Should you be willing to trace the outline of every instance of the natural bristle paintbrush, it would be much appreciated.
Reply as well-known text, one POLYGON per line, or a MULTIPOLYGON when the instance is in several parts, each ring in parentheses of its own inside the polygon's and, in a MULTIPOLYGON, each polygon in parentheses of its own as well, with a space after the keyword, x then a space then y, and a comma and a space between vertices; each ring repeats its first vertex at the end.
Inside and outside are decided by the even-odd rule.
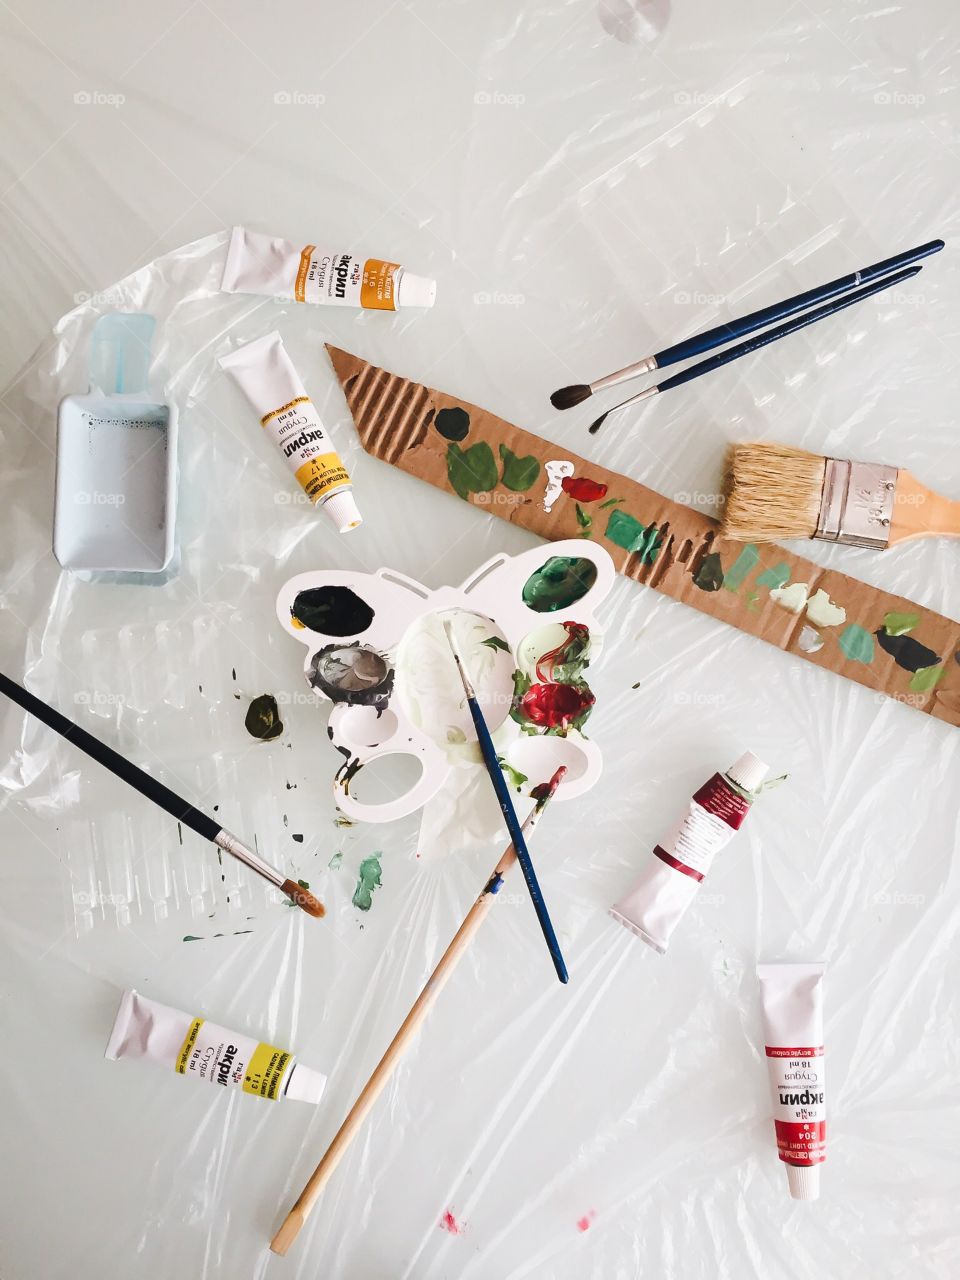
POLYGON ((443 629, 460 677, 476 732, 481 754, 509 834, 516 850, 518 860, 546 943, 558 977, 561 983, 569 982, 568 973, 533 864, 526 846, 510 793, 503 775, 499 759, 454 635, 450 616, 442 619, 443 629))
POLYGON ((694 365, 652 387, 647 388, 603 413, 589 427, 590 433, 595 434, 608 416, 625 408, 693 380, 841 311, 873 295, 916 275, 923 268, 914 266, 841 297, 831 303, 799 315, 785 324, 766 331, 694 365))
POLYGON ((887 465, 844 461, 777 444, 748 443, 731 445, 727 451, 721 524, 724 535, 737 540, 761 542, 808 538, 878 549, 927 536, 960 536, 960 502, 951 501, 924 487, 910 472, 887 465))
POLYGON ((579 384, 561 388, 550 396, 551 404, 560 411, 571 408, 598 392, 634 378, 705 353, 735 339, 740 338, 863 285, 889 275, 943 249, 945 241, 938 239, 836 279, 828 283, 693 336, 589 384, 579 384))
MULTIPOLYGON (((269 1247, 274 1253, 285 1255, 295 1240, 323 1190, 363 1123, 463 954, 488 914, 509 870, 517 859, 516 847, 512 843, 505 851, 419 995, 295 1204, 291 1209, 269 1247)), ((536 804, 521 828, 525 836, 530 838, 543 811, 556 792, 567 769, 562 765, 548 782, 535 787, 530 793, 536 804)))
POLYGON ((211 817, 201 812, 156 779, 11 679, 0 672, 0 692, 55 731, 183 824, 236 858, 277 888, 309 915, 321 918, 325 913, 324 905, 297 882, 284 876, 211 817))

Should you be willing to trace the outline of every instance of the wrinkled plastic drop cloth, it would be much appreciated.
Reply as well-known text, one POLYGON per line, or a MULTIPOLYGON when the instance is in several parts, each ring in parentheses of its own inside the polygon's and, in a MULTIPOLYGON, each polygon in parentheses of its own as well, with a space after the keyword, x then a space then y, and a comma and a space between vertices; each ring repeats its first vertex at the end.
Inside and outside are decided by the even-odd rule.
MULTIPOLYGON (((268 1243, 496 861, 499 841, 418 858, 418 815, 387 825, 337 825, 325 712, 303 683, 303 651, 276 625, 275 595, 289 576, 318 568, 395 569, 431 587, 458 583, 497 551, 523 552, 536 540, 362 454, 323 341, 467 399, 693 505, 713 503, 725 441, 758 437, 904 466, 945 494, 958 497, 956 190, 957 13, 953 7, 764 3, 603 4, 388 5, 309 17, 324 34, 320 56, 300 14, 195 6, 143 56, 123 109, 95 127, 115 131, 119 165, 138 137, 202 193, 198 156, 221 178, 201 213, 303 241, 358 241, 440 281, 435 311, 361 315, 217 294, 225 230, 157 257, 65 315, 3 397, 1 668, 181 791, 326 901, 328 917, 311 921, 16 708, 0 715, 0 1149, 0 1273, 7 1277, 406 1277, 411 1279, 953 1277, 960 1273, 957 938, 958 733, 947 727, 620 578, 600 614, 607 642, 590 672, 604 776, 580 803, 548 809, 532 850, 573 979, 557 984, 520 877, 514 875, 285 1260, 267 1253, 268 1243), (157 315, 156 362, 181 410, 178 573, 162 586, 88 584, 60 571, 50 552, 56 402, 87 387, 87 346, 95 317, 114 307, 157 315), (915 281, 586 434, 592 406, 553 414, 548 392, 607 372, 697 330, 939 235, 949 244, 915 281), (775 1153, 754 969, 758 956, 826 959, 829 1148, 819 1203, 791 1204, 775 1153), (147 1064, 101 1058, 122 986, 292 1049, 331 1080, 318 1108, 210 1093, 147 1064), (698 786, 748 748, 790 781, 761 798, 660 958, 606 915, 698 786), (215 357, 277 327, 353 474, 365 525, 343 538, 301 496, 215 357), (276 695, 285 729, 276 741, 256 743, 242 725, 251 698, 276 695), (377 856, 383 871, 367 912, 352 905, 361 861, 377 856), (154 61, 178 51, 177 101, 154 61), (205 82, 212 53, 220 55, 219 99, 205 82)), ((813 545, 811 557, 958 617, 957 545, 927 540, 886 554, 813 545)), ((89 157, 88 114, 49 159, 68 195, 89 157)), ((98 242, 130 227, 101 153, 98 242)), ((18 206, 43 168, 8 197, 44 241, 62 213, 18 206)), ((87 84, 113 84, 86 44, 87 84)), ((9 71, 26 88, 29 58, 9 71)))

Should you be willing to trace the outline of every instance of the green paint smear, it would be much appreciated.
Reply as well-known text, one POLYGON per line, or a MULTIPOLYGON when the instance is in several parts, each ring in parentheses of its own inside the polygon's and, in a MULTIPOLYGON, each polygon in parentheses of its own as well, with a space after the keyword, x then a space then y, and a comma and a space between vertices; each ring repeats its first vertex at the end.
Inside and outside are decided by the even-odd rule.
POLYGON ((433 425, 440 435, 449 441, 458 442, 464 440, 469 432, 470 424, 469 415, 461 407, 441 409, 436 415, 433 425))
POLYGON ((916 692, 926 692, 932 690, 938 684, 945 674, 945 670, 942 665, 930 666, 932 667, 921 668, 915 672, 909 683, 909 690, 916 692))
POLYGON ((529 577, 522 590, 522 601, 535 612, 544 613, 565 609, 584 597, 597 581, 597 568, 593 561, 582 557, 568 557, 552 556, 529 577))
POLYGON ((381 885, 381 865, 377 855, 372 855, 361 862, 359 870, 359 876, 352 900, 353 905, 361 911, 369 911, 372 905, 372 899, 373 891, 381 885))
POLYGON ((499 479, 499 471, 490 446, 485 442, 479 442, 463 451, 457 443, 449 443, 446 456, 448 476, 452 489, 463 499, 469 500, 471 493, 488 492, 495 488, 499 479))
POLYGON ((330 860, 327 868, 335 870, 339 869, 343 859, 343 851, 337 851, 330 860))
POLYGON ((694 584, 700 589, 707 592, 713 592, 719 590, 724 583, 725 577, 719 553, 711 552, 705 556, 699 568, 693 578, 694 584))
POLYGON ((759 550, 756 544, 748 543, 742 549, 731 567, 726 571, 723 584, 725 589, 734 593, 738 591, 743 584, 747 576, 755 569, 759 562, 759 550))
POLYGON ((763 586, 773 589, 779 589, 786 585, 789 581, 791 573, 789 566, 781 562, 759 575, 756 581, 758 586, 763 586))
POLYGON ((541 469, 539 460, 533 455, 518 457, 505 444, 500 444, 499 451, 503 464, 502 482, 505 487, 516 492, 525 492, 531 488, 539 476, 541 469))
POLYGON ((577 522, 581 529, 588 533, 592 526, 593 521, 591 516, 585 512, 579 503, 575 503, 575 507, 577 522))
POLYGON ((611 498, 600 504, 598 509, 602 510, 610 508, 622 503, 626 500, 622 498, 611 498))
POLYGON ((528 780, 528 776, 513 767, 502 757, 498 756, 498 762, 502 771, 506 776, 509 784, 519 791, 528 780))
POLYGON ((616 509, 611 511, 605 533, 607 539, 629 552, 639 554, 641 563, 651 564, 655 561, 663 541, 655 525, 644 526, 627 512, 616 509))
POLYGON ((507 642, 498 636, 491 636, 481 642, 484 647, 505 652, 510 654, 510 647, 507 642))
POLYGON ((858 624, 850 624, 839 637, 839 644, 844 654, 849 660, 867 664, 871 663, 874 657, 875 649, 875 643, 873 635, 858 624))
POLYGON ((889 612, 884 616, 883 628, 889 636, 898 636, 906 634, 915 628, 919 623, 919 615, 915 613, 897 612, 889 612))

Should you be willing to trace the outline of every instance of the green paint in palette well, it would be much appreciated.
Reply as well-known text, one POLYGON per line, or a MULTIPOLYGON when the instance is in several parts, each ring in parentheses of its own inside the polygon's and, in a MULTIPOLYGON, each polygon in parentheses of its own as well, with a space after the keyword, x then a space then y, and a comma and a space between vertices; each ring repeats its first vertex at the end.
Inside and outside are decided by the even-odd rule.
POLYGON ((362 861, 360 865, 357 884, 353 895, 352 902, 355 907, 363 911, 369 911, 372 905, 372 898, 374 890, 381 885, 381 866, 378 855, 374 854, 362 861))
POLYGON ((759 563, 760 556, 757 544, 747 543, 740 552, 737 558, 724 575, 723 585, 725 590, 735 593, 740 589, 746 579, 759 563))
POLYGON ((623 549, 639 555, 641 563, 653 564, 662 545, 662 539, 655 525, 645 526, 627 512, 616 508, 611 511, 605 533, 607 539, 623 549))
POLYGON ((535 612, 546 613, 568 608, 586 595, 596 582, 598 574, 596 566, 592 560, 582 557, 552 556, 528 578, 522 589, 522 599, 524 604, 535 612))

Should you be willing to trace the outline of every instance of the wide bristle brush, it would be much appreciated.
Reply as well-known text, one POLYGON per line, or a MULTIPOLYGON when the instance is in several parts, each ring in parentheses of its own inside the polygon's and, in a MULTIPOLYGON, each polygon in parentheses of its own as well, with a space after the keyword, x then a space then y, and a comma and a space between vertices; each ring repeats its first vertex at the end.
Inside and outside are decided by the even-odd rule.
POLYGON ((66 739, 184 825, 243 863, 283 893, 307 914, 317 918, 325 916, 324 905, 298 882, 286 877, 211 817, 198 810, 160 781, 141 769, 112 748, 5 675, 0 672, 0 692, 66 739))
POLYGON ((877 549, 926 536, 960 536, 960 502, 950 501, 921 484, 910 472, 891 466, 829 458, 792 447, 766 443, 732 444, 727 451, 721 524, 723 535, 736 540, 762 543, 790 539, 809 538, 877 549))

